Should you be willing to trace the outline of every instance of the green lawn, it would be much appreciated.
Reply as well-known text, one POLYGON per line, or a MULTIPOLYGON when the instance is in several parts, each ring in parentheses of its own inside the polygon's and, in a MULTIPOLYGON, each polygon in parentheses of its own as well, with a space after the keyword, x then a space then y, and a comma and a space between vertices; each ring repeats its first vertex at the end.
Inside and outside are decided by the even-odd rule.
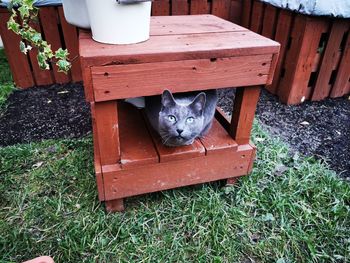
POLYGON ((93 154, 91 139, 50 141, 35 144, 19 145, 0 149, 0 262, 18 262, 40 255, 52 255, 56 262, 279 262, 350 262, 350 185, 340 180, 323 165, 312 159, 306 159, 296 156, 290 157, 286 147, 266 134, 255 123, 254 138, 258 138, 258 156, 253 173, 249 176, 241 179, 238 185, 233 187, 222 187, 217 183, 168 191, 127 199, 125 213, 106 214, 103 206, 98 202, 92 164, 93 154))

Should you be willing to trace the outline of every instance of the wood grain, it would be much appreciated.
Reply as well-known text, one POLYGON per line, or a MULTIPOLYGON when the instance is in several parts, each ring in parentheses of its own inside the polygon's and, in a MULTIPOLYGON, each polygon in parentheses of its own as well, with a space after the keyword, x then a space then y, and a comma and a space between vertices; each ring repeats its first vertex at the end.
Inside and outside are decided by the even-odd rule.
POLYGON ((120 129, 120 133, 121 163, 122 169, 128 168, 134 166, 140 166, 152 163, 159 163, 159 158, 152 141, 142 117, 139 111, 133 106, 119 101, 118 106, 118 113, 120 129))
POLYGON ((250 145, 246 145, 243 149, 242 146, 238 151, 227 152, 220 154, 214 154, 196 158, 160 163, 141 167, 118 171, 110 167, 104 171, 104 180, 106 200, 120 199, 125 197, 132 196, 190 185, 230 178, 247 174, 251 161, 253 149, 250 145))
POLYGON ((267 83, 268 76, 272 59, 271 55, 258 55, 254 56, 248 56, 213 59, 203 59, 180 61, 138 64, 132 65, 122 65, 99 67, 92 67, 91 71, 93 80, 95 100, 102 101, 140 96, 146 96, 160 94, 166 88, 174 92, 182 92, 194 90, 202 90, 216 88, 231 87, 247 85, 257 85, 267 83))

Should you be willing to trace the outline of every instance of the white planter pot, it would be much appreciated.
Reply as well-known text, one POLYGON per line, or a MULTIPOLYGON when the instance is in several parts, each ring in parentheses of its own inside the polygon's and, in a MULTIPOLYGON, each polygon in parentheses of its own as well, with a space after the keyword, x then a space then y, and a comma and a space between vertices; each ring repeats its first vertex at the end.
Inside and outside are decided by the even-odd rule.
POLYGON ((64 8, 64 14, 67 21, 69 23, 75 26, 83 28, 90 28, 90 23, 87 9, 86 4, 86 0, 62 0, 63 10, 64 8))
POLYGON ((117 0, 86 0, 87 7, 93 39, 99 42, 111 44, 131 44, 146 41, 149 37, 150 24, 151 6, 152 2, 143 2, 131 4, 120 4, 115 1, 117 0))

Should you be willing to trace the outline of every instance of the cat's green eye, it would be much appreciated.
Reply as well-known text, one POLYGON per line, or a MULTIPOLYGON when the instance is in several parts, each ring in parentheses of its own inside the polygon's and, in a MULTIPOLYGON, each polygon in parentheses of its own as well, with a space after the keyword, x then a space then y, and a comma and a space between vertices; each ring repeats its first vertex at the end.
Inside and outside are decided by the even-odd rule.
POLYGON ((193 123, 194 119, 193 117, 188 117, 186 120, 187 123, 193 123))
POLYGON ((176 121, 176 117, 172 115, 169 115, 168 118, 169 121, 174 122, 176 121))

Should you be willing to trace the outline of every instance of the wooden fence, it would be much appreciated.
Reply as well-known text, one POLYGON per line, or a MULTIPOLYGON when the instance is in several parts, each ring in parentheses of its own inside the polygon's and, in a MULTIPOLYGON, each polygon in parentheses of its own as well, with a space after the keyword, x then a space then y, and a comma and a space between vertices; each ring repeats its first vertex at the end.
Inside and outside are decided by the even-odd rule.
POLYGON ((78 54, 78 38, 77 29, 66 22, 64 18, 62 7, 44 7, 40 8, 39 17, 39 23, 32 24, 31 26, 38 30, 51 45, 54 50, 58 49, 60 47, 67 48, 70 53, 70 59, 72 59, 72 69, 67 75, 63 73, 57 73, 57 65, 50 65, 52 70, 41 70, 39 67, 36 59, 37 53, 36 49, 31 50, 28 56, 26 56, 20 52, 19 47, 20 37, 7 29, 6 23, 10 15, 6 8, 0 8, 0 34, 2 38, 6 53, 14 80, 17 86, 22 88, 26 88, 38 85, 47 85, 55 83, 61 83, 81 81, 82 79, 79 59, 78 54))
POLYGON ((275 74, 275 77, 271 86, 267 87, 270 92, 279 96, 281 101, 288 104, 297 104, 302 102, 306 99, 317 100, 321 100, 327 97, 340 97, 350 92, 350 19, 345 19, 322 17, 315 17, 299 14, 286 10, 282 10, 255 0, 247 0, 243 2, 242 25, 258 33, 275 40, 281 44, 281 51, 275 74))
MULTIPOLYGON (((6 23, 9 17, 8 11, 4 8, 0 8, 0 34, 3 40, 6 53, 13 76, 15 82, 18 87, 25 88, 31 87, 37 85, 47 85, 55 83, 61 83, 82 81, 80 65, 78 57, 78 48, 77 29, 73 26, 69 25, 64 18, 62 7, 41 7, 39 14, 39 23, 33 25, 36 29, 42 33, 45 40, 52 44, 52 48, 56 49, 61 46, 68 49, 70 53, 70 58, 73 59, 72 71, 66 75, 62 73, 58 73, 55 65, 51 65, 51 70, 45 72, 39 68, 36 59, 37 51, 33 49, 27 57, 19 51, 19 45, 20 37, 7 30, 6 23)), ((210 13, 239 24, 240 21, 241 9, 241 0, 213 0, 209 1, 205 0, 154 0, 152 8, 152 15, 177 15, 200 14, 210 13)))

